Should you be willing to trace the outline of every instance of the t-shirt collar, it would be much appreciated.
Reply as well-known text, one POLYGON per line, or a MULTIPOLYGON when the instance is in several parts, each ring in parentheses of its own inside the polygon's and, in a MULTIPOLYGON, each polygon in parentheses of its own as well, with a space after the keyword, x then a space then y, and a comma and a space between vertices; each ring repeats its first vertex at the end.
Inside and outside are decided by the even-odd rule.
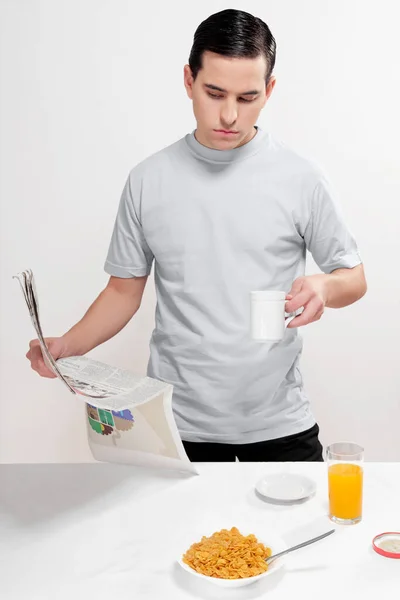
POLYGON ((228 150, 221 150, 210 148, 198 142, 195 136, 195 130, 190 134, 185 135, 185 139, 191 151, 199 157, 210 162, 221 163, 228 163, 245 158, 257 152, 265 141, 266 133, 256 125, 257 133, 250 141, 236 148, 228 150))

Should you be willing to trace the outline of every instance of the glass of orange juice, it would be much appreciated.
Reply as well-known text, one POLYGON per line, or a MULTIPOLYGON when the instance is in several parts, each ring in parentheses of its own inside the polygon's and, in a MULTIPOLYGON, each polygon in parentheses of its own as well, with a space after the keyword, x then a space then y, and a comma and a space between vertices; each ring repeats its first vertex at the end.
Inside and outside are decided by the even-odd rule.
POLYGON ((329 515, 332 520, 339 524, 354 524, 360 522, 362 517, 363 477, 363 469, 364 449, 357 444, 350 442, 336 442, 327 447, 326 454, 328 469, 329 507, 329 515))

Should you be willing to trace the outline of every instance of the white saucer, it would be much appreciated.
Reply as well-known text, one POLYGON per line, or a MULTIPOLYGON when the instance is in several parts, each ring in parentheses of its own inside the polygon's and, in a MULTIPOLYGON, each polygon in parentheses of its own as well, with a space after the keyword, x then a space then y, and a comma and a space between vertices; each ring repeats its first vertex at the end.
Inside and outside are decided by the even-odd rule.
POLYGON ((314 481, 303 475, 287 473, 282 472, 265 476, 256 484, 256 489, 257 493, 267 500, 278 503, 287 503, 303 501, 312 497, 316 491, 316 485, 314 481))

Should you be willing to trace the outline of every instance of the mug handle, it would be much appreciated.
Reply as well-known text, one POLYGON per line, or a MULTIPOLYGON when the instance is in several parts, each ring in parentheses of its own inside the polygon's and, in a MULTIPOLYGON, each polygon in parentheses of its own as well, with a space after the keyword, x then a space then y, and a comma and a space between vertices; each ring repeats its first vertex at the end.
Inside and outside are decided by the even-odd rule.
POLYGON ((286 317, 285 320, 285 328, 287 328, 287 327, 291 321, 297 317, 298 316, 294 313, 290 313, 290 316, 286 317))
MULTIPOLYGON (((295 311, 292 313, 287 313, 288 315, 289 316, 285 318, 285 328, 287 328, 287 327, 292 320, 298 316, 295 311)), ((289 300, 285 300, 285 305, 288 301, 289 303, 289 300)))

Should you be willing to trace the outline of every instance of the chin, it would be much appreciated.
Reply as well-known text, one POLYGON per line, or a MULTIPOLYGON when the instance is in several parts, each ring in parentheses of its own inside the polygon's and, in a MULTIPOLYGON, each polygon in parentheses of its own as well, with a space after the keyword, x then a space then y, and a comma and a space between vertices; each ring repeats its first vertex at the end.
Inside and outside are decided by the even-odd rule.
POLYGON ((230 150, 236 148, 241 142, 242 141, 236 138, 235 140, 215 140, 215 138, 212 142, 213 148, 219 150, 230 150))

